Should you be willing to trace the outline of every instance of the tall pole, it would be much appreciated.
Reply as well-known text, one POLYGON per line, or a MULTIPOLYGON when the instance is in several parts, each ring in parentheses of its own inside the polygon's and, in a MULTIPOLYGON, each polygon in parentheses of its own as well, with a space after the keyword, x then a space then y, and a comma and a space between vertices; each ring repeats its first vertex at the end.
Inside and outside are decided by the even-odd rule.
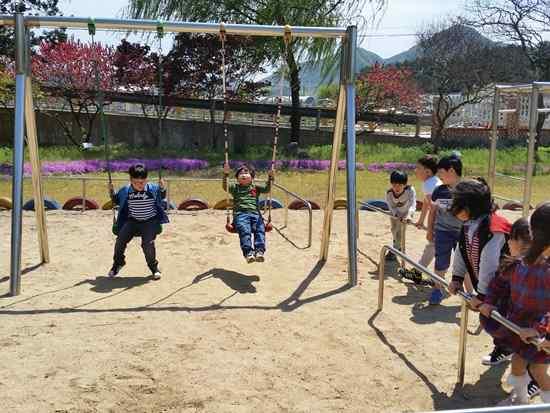
POLYGON ((10 295, 15 296, 20 294, 21 286, 21 255, 23 184, 24 141, 25 129, 25 85, 26 81, 25 44, 25 28, 24 17, 20 8, 15 15, 16 65, 16 92, 14 133, 13 174, 12 192, 13 206, 12 210, 11 247, 10 278, 10 295))
POLYGON ((353 286, 357 285, 357 230, 356 210, 357 206, 356 201, 356 148, 355 119, 355 79, 356 57, 357 29, 354 25, 347 28, 347 56, 345 68, 346 72, 345 80, 346 90, 346 157, 347 179, 347 196, 348 258, 348 276, 350 285, 353 286))
POLYGON ((345 95, 346 93, 345 76, 346 78, 345 70, 348 50, 346 46, 346 39, 343 39, 342 46, 342 50, 340 58, 340 79, 339 94, 336 109, 336 115, 333 133, 332 151, 329 171, 329 175, 327 195, 324 213, 324 218, 322 232, 320 260, 325 262, 328 258, 329 244, 331 232, 334 206, 338 165, 343 135, 345 119, 346 101, 345 95))
POLYGON ((538 84, 534 82, 532 90, 530 106, 529 129, 528 152, 527 164, 524 187, 523 202, 523 216, 526 217, 529 215, 530 205, 532 193, 532 187, 535 164, 535 151, 537 131, 537 126, 539 114, 539 95, 540 93, 538 84))
POLYGON ((498 137, 498 127, 500 104, 500 90, 498 86, 495 86, 493 106, 492 119, 492 129, 490 135, 490 142, 489 163, 488 178, 491 191, 495 192, 496 164, 496 156, 498 137))

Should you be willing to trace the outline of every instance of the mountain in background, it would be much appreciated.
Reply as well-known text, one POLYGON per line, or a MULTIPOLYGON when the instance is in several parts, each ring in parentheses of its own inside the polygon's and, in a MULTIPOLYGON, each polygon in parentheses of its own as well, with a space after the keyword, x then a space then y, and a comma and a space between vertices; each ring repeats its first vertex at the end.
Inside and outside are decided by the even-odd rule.
MULTIPOLYGON (((300 78, 301 82, 301 96, 316 96, 318 87, 322 84, 334 84, 338 82, 339 76, 339 66, 338 64, 328 72, 326 76, 321 76, 322 63, 305 62, 301 64, 300 78)), ((374 53, 363 48, 357 48, 356 64, 356 74, 361 72, 364 69, 378 63, 388 65, 402 63, 408 61, 414 61, 419 57, 420 49, 418 44, 405 51, 385 59, 374 53)), ((462 27, 467 35, 472 37, 489 46, 497 46, 501 43, 496 43, 484 36, 475 29, 467 27, 462 27)), ((272 95, 277 95, 279 92, 279 77, 277 73, 264 80, 272 82, 272 95)), ((290 93, 288 80, 286 80, 283 94, 289 97, 290 93)), ((444 35, 446 29, 435 35, 444 35)))

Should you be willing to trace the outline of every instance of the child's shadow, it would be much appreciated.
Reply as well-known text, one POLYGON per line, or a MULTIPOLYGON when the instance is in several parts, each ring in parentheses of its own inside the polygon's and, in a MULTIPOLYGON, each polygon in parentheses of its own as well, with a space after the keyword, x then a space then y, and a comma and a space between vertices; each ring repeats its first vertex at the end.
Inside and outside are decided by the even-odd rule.
POLYGON ((112 290, 123 289, 125 290, 145 284, 151 281, 152 277, 114 277, 112 278, 104 276, 99 276, 94 279, 89 279, 85 280, 80 283, 81 284, 87 283, 93 285, 91 291, 102 293, 109 293, 114 291, 112 290))
POLYGON ((256 288, 252 283, 261 280, 257 275, 251 276, 220 268, 214 268, 196 276, 193 280, 193 285, 209 278, 217 278, 219 279, 230 288, 235 291, 241 293, 256 293, 256 288))

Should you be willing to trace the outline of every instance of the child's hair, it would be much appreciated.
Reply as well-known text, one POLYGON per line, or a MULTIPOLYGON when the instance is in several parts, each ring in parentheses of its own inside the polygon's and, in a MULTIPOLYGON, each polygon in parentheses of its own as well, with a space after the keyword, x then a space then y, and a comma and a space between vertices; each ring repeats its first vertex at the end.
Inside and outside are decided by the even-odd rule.
POLYGON ((427 154, 417 160, 417 163, 428 169, 432 171, 433 175, 436 175, 437 171, 438 162, 438 158, 436 156, 427 154))
POLYGON ((395 170, 391 173, 390 178, 390 183, 394 184, 401 184, 406 185, 408 181, 408 176, 406 172, 399 170, 395 170))
POLYGON ((545 202, 536 208, 530 219, 530 226, 532 237, 532 241, 525 257, 526 264, 534 264, 545 250, 550 246, 550 202, 545 202))
POLYGON ((146 179, 148 175, 147 167, 143 164, 138 164, 140 163, 136 164, 135 164, 130 167, 128 172, 131 178, 138 179, 146 179))
MULTIPOLYGON (((529 225, 529 221, 525 218, 520 218, 513 223, 511 227, 510 235, 510 239, 515 241, 519 241, 522 245, 519 254, 521 256, 525 255, 525 252, 529 249, 532 239, 529 225)), ((502 258, 500 264, 499 269, 500 273, 508 271, 513 268, 517 261, 519 257, 507 254, 502 258)))
POLYGON ((449 156, 446 156, 440 159, 437 166, 437 169, 443 169, 448 170, 453 168, 458 176, 462 176, 462 169, 463 167, 462 162, 458 154, 454 153, 449 156))
POLYGON ((482 216, 490 214, 493 210, 493 202, 490 189, 484 180, 465 180, 457 184, 452 193, 453 197, 453 202, 451 208, 451 213, 456 216, 462 211, 466 211, 469 213, 470 219, 477 219, 482 216))
POLYGON ((510 235, 510 239, 522 242, 522 243, 529 244, 532 240, 531 232, 530 230, 529 221, 525 218, 520 218, 515 221, 511 227, 510 235))
POLYGON ((238 178, 239 173, 244 169, 248 169, 249 172, 252 178, 256 177, 255 176, 255 171, 253 167, 251 165, 244 163, 245 164, 241 164, 237 169, 235 174, 235 178, 238 178))

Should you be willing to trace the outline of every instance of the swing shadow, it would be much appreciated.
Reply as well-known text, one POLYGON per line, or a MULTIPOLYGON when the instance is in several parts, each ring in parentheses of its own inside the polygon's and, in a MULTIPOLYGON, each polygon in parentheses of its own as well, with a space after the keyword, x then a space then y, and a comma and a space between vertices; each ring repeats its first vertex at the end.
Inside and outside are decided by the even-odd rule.
POLYGON ((492 366, 483 372, 476 383, 472 384, 466 383, 462 387, 457 384, 455 385, 451 394, 440 391, 436 385, 432 383, 426 375, 416 367, 412 361, 392 344, 385 335, 375 324, 375 320, 380 312, 378 309, 368 320, 368 324, 373 330, 381 342, 404 363, 407 368, 413 372, 430 391, 433 402, 434 411, 462 408, 474 408, 495 405, 498 401, 503 399, 506 395, 502 388, 501 384, 502 378, 509 364, 505 363, 496 366, 492 366))
POLYGON ((233 271, 220 268, 213 268, 205 272, 196 276, 193 280, 191 284, 196 284, 207 279, 214 278, 221 280, 224 284, 237 293, 256 293, 256 287, 251 283, 260 281, 260 277, 256 275, 250 276, 233 271))
POLYGON ((442 391, 421 371, 414 364, 407 356, 407 355, 398 350, 396 346, 390 342, 383 332, 375 325, 375 320, 380 312, 378 309, 368 320, 368 324, 372 329, 380 341, 395 355, 403 362, 406 367, 418 377, 423 384, 431 392, 431 396, 433 401, 434 411, 439 410, 445 410, 459 407, 464 408, 467 400, 463 394, 463 389, 459 386, 455 386, 451 395, 448 395, 442 391))
MULTIPOLYGON (((162 311, 179 312, 203 312, 217 310, 254 310, 291 312, 296 310, 303 305, 315 302, 346 291, 352 287, 349 283, 328 291, 302 299, 302 296, 319 274, 325 263, 319 260, 306 277, 286 299, 275 305, 221 305, 225 302, 245 289, 248 294, 252 292, 250 285, 260 278, 256 276, 249 276, 232 271, 216 268, 195 276, 193 282, 182 286, 166 296, 148 305, 136 307, 106 308, 82 308, 92 303, 110 298, 137 286, 149 282, 150 278, 136 277, 122 277, 111 279, 100 277, 93 281, 95 291, 102 292, 109 292, 114 289, 103 285, 108 281, 117 280, 118 286, 122 290, 86 303, 72 307, 49 309, 40 309, 4 310, 0 309, 0 315, 25 315, 86 313, 88 314, 162 311), (185 289, 210 278, 218 278, 234 291, 218 303, 197 307, 172 305, 159 307, 153 307, 185 289)), ((67 288, 60 289, 60 291, 91 282, 90 278, 67 288)), ((39 294, 42 295, 58 291, 57 290, 39 294)), ((9 304, 10 308, 19 302, 9 304)), ((34 297, 30 297, 22 301, 27 301, 34 297)))
POLYGON ((286 226, 279 228, 273 225, 273 228, 281 237, 295 248, 299 250, 305 250, 310 248, 310 246, 307 246, 303 247, 299 246, 281 231, 286 228, 286 226))
MULTIPOLYGON (((39 268, 45 264, 41 262, 41 263, 36 264, 25 268, 21 270, 21 274, 22 276, 35 270, 39 268)), ((10 277, 9 275, 8 275, 1 278, 0 279, 0 283, 6 282, 9 281, 10 277)))
POLYGON ((81 308, 94 303, 108 299, 121 294, 131 289, 148 283, 152 280, 152 276, 144 277, 116 277, 112 278, 104 276, 98 276, 95 278, 89 278, 78 283, 78 285, 89 284, 93 286, 90 290, 99 293, 111 293, 106 296, 98 298, 76 306, 71 308, 75 309, 81 308), (121 291, 112 292, 117 289, 121 291))

